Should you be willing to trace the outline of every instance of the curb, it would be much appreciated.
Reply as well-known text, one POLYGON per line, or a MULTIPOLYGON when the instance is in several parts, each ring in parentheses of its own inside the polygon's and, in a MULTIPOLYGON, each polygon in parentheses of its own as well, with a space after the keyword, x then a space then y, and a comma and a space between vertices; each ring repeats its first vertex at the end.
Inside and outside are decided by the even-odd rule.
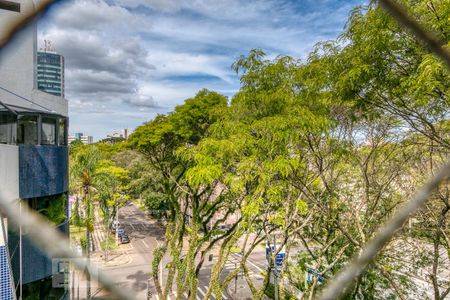
MULTIPOLYGON (((133 259, 132 258, 126 251, 123 251, 119 256, 119 257, 126 254, 127 258, 125 261, 115 262, 110 261, 106 263, 104 261, 104 257, 100 258, 97 262, 100 267, 114 267, 119 266, 126 265, 132 262, 133 259)), ((103 254, 104 256, 104 252, 102 252, 103 254)))

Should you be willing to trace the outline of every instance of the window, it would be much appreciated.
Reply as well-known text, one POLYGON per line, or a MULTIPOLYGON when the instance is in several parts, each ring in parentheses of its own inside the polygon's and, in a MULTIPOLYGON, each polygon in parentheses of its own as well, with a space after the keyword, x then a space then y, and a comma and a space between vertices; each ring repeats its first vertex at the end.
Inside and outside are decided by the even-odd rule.
POLYGON ((8 112, 0 112, 0 144, 15 144, 16 142, 16 116, 8 112))
POLYGON ((59 129, 58 133, 59 145, 67 145, 66 132, 66 119, 61 118, 60 120, 59 118, 59 129))
POLYGON ((34 144, 34 145, 38 144, 38 117, 36 116, 20 116, 18 120, 17 129, 17 142, 20 144, 34 144))
POLYGON ((55 145, 56 143, 56 119, 44 117, 42 119, 41 144, 44 145, 55 145))

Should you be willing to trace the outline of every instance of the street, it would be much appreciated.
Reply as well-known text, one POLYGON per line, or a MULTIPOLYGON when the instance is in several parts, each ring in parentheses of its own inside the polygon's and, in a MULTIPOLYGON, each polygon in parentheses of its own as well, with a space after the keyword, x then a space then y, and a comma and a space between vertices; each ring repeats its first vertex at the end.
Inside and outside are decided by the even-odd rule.
MULTIPOLYGON (((151 299, 159 299, 155 290, 152 279, 148 280, 151 269, 151 263, 153 258, 152 251, 163 241, 164 231, 163 227, 140 210, 132 203, 130 203, 120 209, 119 218, 120 224, 124 228, 130 239, 130 243, 126 244, 120 245, 120 249, 128 258, 125 263, 111 266, 107 265, 101 266, 114 281, 119 285, 135 292, 136 299, 147 299, 148 285, 152 296, 151 299)), ((228 288, 223 291, 223 299, 251 299, 251 294, 245 280, 239 275, 236 280, 232 280, 228 288)), ((257 251, 249 258, 248 265, 250 272, 257 286, 261 283, 263 278, 260 274, 264 268, 265 256, 264 249, 257 251)), ((212 261, 205 261, 203 268, 200 272, 197 299, 203 299, 206 293, 209 283, 212 265, 215 263, 216 254, 214 254, 212 261)), ((234 270, 239 259, 238 254, 231 254, 229 260, 226 262, 224 271, 221 275, 221 279, 225 278, 230 272, 234 270)), ((92 282, 92 297, 95 299, 111 299, 106 291, 92 282)), ((168 299, 175 299, 177 294, 173 291, 169 294, 168 299)), ((167 278, 163 267, 163 280, 167 278)), ((183 299, 187 299, 187 292, 185 292, 183 299)), ((214 294, 210 299, 215 299, 214 294)))
MULTIPOLYGON (((147 299, 147 289, 149 274, 151 270, 151 262, 153 258, 152 253, 154 249, 163 238, 164 232, 162 228, 153 220, 149 218, 133 204, 129 204, 120 209, 119 218, 121 225, 130 238, 130 243, 121 245, 120 246, 130 258, 127 264, 115 266, 106 266, 102 268, 122 287, 135 291, 137 299, 147 299)), ((92 293, 96 299, 108 299, 108 294, 101 288, 92 293)))

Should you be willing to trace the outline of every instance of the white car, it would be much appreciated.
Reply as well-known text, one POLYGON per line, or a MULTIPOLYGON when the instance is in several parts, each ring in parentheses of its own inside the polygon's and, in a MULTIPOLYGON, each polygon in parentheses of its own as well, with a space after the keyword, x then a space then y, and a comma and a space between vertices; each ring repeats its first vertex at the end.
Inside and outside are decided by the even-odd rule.
POLYGON ((111 228, 114 229, 118 228, 119 226, 120 228, 120 222, 116 221, 113 221, 112 225, 111 223, 111 228))

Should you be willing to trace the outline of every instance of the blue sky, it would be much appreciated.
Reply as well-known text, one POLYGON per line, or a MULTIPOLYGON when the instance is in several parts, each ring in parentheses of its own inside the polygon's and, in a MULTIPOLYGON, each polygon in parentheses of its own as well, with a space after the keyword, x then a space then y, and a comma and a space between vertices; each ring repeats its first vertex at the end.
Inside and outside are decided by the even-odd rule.
POLYGON ((237 0, 69 0, 60 2, 52 7, 40 22, 39 39, 41 46, 44 39, 50 40, 56 50, 65 56, 66 66, 66 97, 69 101, 70 121, 70 133, 82 132, 100 139, 112 132, 124 128, 133 128, 151 119, 159 113, 166 113, 204 87, 231 97, 239 88, 239 79, 229 66, 240 56, 247 54, 252 48, 261 48, 270 57, 287 54, 304 60, 317 42, 336 38, 343 28, 351 10, 362 2, 330 0, 268 1, 237 0))

